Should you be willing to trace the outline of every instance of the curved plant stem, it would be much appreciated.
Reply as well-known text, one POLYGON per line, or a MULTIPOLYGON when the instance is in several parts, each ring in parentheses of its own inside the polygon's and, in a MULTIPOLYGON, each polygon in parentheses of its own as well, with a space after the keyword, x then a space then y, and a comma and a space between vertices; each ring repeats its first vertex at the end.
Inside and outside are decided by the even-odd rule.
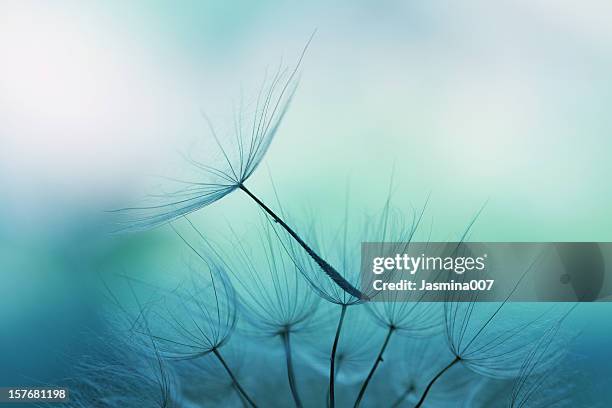
POLYGON ((252 408, 257 408, 257 406, 242 387, 225 361, 222 357, 218 349, 213 349, 213 353, 221 363, 227 372, 231 379, 234 385, 239 392, 246 400, 252 408))
POLYGON ((460 357, 457 356, 457 357, 433 377, 431 381, 428 384, 423 394, 418 402, 415 406, 415 408, 420 408, 424 402, 431 388, 436 381, 450 368, 458 362, 460 361, 460 357))
POLYGON ((238 187, 243 191, 259 205, 267 214, 271 216, 273 220, 282 226, 290 235, 307 253, 317 264, 338 286, 351 295, 359 299, 368 300, 367 296, 362 293, 349 282, 332 266, 322 258, 288 225, 266 205, 242 184, 238 187))
POLYGON ((329 407, 334 408, 335 406, 335 371, 336 373, 335 365, 335 361, 337 348, 341 331, 346 313, 347 305, 343 304, 341 307, 341 312, 333 344, 330 358, 329 393, 329 407))
MULTIPOLYGON (((334 379, 336 375, 337 376, 341 368, 341 366, 342 360, 336 362, 334 370, 334 379)), ((327 391, 326 398, 326 407, 329 408, 330 408, 330 389, 329 386, 327 391)))
POLYGON ((281 333, 281 337, 284 345, 285 353, 287 368, 287 372, 290 389, 295 403, 297 408, 302 408, 302 404, 299 396, 292 359, 292 352, 290 338, 290 331, 285 331, 281 333))
POLYGON ((390 340, 391 336, 395 330, 394 326, 390 326, 386 336, 383 344, 373 365, 366 378, 361 388, 357 398, 354 405, 355 408, 359 407, 368 386, 375 372, 379 365, 383 360, 383 354, 387 347, 390 340))

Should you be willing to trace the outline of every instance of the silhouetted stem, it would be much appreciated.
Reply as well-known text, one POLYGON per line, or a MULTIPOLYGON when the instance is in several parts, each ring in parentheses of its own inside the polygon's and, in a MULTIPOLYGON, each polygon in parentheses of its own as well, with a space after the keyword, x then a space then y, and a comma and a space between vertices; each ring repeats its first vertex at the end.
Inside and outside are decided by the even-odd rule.
POLYGON ((375 372, 379 365, 383 360, 383 354, 387 347, 392 334, 395 330, 394 326, 390 326, 382 346, 375 361, 364 382, 361 388, 357 398, 354 405, 355 408, 359 407, 359 406, 367 388, 375 372))
POLYGON ((340 335, 344 320, 346 312, 347 307, 344 303, 341 307, 341 312, 337 327, 333 344, 330 359, 330 365, 329 402, 331 408, 335 407, 335 364, 336 353, 340 335))
POLYGON ((286 331, 280 334, 284 344, 288 379, 290 388, 296 407, 301 408, 303 406, 300 399, 297 388, 297 384, 294 371, 292 359, 292 352, 290 340, 290 332, 286 331))
POLYGON ((274 221, 281 225, 290 235, 308 254, 317 264, 338 286, 351 295, 359 299, 367 300, 368 298, 357 289, 349 282, 327 262, 322 258, 307 244, 302 240, 300 236, 277 215, 257 197, 248 190, 242 183, 239 188, 255 201, 264 211, 272 217, 274 221))
POLYGON ((243 408, 247 407, 251 407, 250 406, 248 402, 239 390, 234 383, 232 383, 232 387, 236 392, 240 399, 241 405, 243 408))
POLYGON ((430 382, 428 384, 423 394, 418 402, 415 406, 415 408, 420 408, 424 402, 431 388, 436 381, 450 368, 459 361, 460 361, 460 357, 457 356, 454 360, 450 363, 434 376, 430 382))
MULTIPOLYGON (((337 376, 341 368, 341 363, 342 361, 341 360, 336 362, 334 370, 334 376, 337 376)), ((329 408, 330 406, 330 389, 328 385, 328 388, 326 396, 326 406, 329 408)))
POLYGON ((251 407, 257 408, 257 406, 242 387, 225 361, 222 357, 218 349, 213 349, 213 353, 221 363, 227 372, 231 379, 234 385, 241 395, 244 397, 251 407))

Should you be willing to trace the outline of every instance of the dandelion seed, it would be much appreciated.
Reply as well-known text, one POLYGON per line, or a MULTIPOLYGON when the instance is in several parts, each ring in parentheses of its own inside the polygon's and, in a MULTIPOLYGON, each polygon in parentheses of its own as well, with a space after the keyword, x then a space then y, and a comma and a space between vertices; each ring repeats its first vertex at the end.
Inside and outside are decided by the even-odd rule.
POLYGON ((263 87, 257 99, 253 120, 243 120, 242 115, 237 116, 233 143, 229 148, 218 136, 211 122, 207 119, 211 133, 223 157, 223 164, 217 167, 186 158, 201 174, 202 179, 197 181, 171 180, 180 186, 174 190, 150 197, 152 203, 138 207, 124 208, 113 212, 129 216, 127 220, 119 223, 124 225, 119 231, 133 231, 144 230, 161 225, 203 208, 221 199, 236 190, 240 190, 253 200, 268 216, 281 226, 318 266, 319 270, 324 272, 329 277, 343 290, 358 298, 365 297, 356 287, 349 282, 329 263, 318 254, 302 237, 259 198, 244 185, 261 163, 286 113, 297 86, 297 76, 301 62, 312 39, 312 35, 293 70, 279 69, 273 77, 269 86, 263 87))
POLYGON ((181 360, 194 358, 206 355, 223 346, 228 342, 235 328, 237 319, 236 308, 236 299, 227 277, 220 278, 224 272, 219 268, 212 266, 211 274, 217 275, 214 280, 208 280, 201 276, 197 272, 193 272, 188 282, 171 291, 154 303, 150 304, 141 315, 136 328, 141 334, 148 335, 144 330, 145 323, 150 326, 151 335, 158 345, 161 353, 165 358, 181 360))
MULTIPOLYGON (((511 378, 517 375, 534 339, 556 324, 559 318, 567 312, 561 307, 549 307, 541 304, 509 303, 511 297, 528 273, 532 270, 537 260, 518 278, 516 285, 502 302, 477 302, 478 293, 474 293, 471 300, 467 302, 456 301, 451 294, 448 301, 444 303, 446 335, 449 348, 455 357, 431 379, 415 408, 422 405, 434 383, 449 369, 458 363, 462 363, 465 367, 481 375, 496 378, 511 378)), ((551 361, 558 358, 559 348, 550 348, 548 357, 551 361)))
POLYGON ((189 281, 168 293, 156 302, 151 302, 140 314, 135 328, 136 332, 151 339, 162 356, 171 360, 187 360, 212 355, 219 361, 241 395, 253 407, 257 406, 242 386, 222 355, 220 350, 229 342, 237 323, 237 302, 235 292, 225 270, 219 265, 212 262, 197 250, 177 231, 178 235, 202 262, 202 266, 206 271, 202 273, 192 269, 189 281))
MULTIPOLYGON (((405 298, 405 294, 394 292, 375 302, 366 305, 377 323, 387 330, 386 335, 379 352, 357 396, 354 406, 359 407, 370 382, 383 359, 384 354, 394 333, 401 333, 416 336, 426 336, 436 332, 440 327, 441 308, 438 303, 422 302, 422 295, 417 295, 413 298, 405 298)), ((413 215, 412 225, 407 226, 403 216, 398 212, 392 212, 387 202, 381 224, 377 226, 374 236, 382 237, 381 242, 389 241, 395 243, 395 253, 406 253, 421 221, 425 207, 420 212, 413 215)))
POLYGON ((537 407, 566 407, 584 405, 577 403, 578 390, 577 379, 581 377, 575 368, 575 361, 567 362, 567 353, 570 343, 575 337, 571 331, 563 330, 562 324, 573 307, 542 333, 539 338, 534 339, 527 351, 518 374, 513 380, 483 378, 478 386, 474 388, 466 402, 466 406, 477 407, 501 406, 514 408, 537 407))
POLYGON ((188 221, 193 230, 199 235, 202 243, 214 259, 230 273, 239 291, 240 304, 247 321, 255 328, 257 334, 272 337, 279 337, 282 342, 286 361, 287 375, 291 392, 296 406, 301 407, 302 403, 299 395, 294 363, 294 354, 291 340, 295 334, 311 329, 315 313, 319 303, 319 298, 307 288, 307 284, 301 277, 299 271, 275 237, 269 224, 265 222, 259 232, 258 241, 260 245, 253 250, 245 245, 234 231, 231 241, 232 254, 226 254, 219 246, 208 241, 192 223, 188 221))

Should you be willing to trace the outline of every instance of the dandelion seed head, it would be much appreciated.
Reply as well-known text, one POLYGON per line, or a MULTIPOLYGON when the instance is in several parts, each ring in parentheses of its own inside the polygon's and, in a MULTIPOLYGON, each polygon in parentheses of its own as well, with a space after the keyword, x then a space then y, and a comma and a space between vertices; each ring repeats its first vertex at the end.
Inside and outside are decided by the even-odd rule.
POLYGON ((254 106, 246 107, 241 103, 233 117, 233 125, 229 131, 219 134, 211 119, 204 115, 210 139, 214 141, 215 149, 207 149, 203 159, 198 158, 191 152, 182 155, 195 174, 187 178, 166 177, 158 192, 152 193, 139 205, 111 211, 117 215, 116 222, 119 232, 131 232, 145 230, 161 225, 203 208, 223 198, 237 189, 251 177, 264 158, 288 110, 298 84, 299 68, 306 49, 305 47, 295 68, 280 66, 270 75, 266 75, 254 101, 254 106))
MULTIPOLYGON (((320 298, 310 290, 307 283, 277 238, 267 219, 262 219, 258 227, 251 229, 255 236, 250 240, 240 237, 234 230, 223 244, 212 243, 199 233, 200 241, 212 258, 224 267, 233 283, 239 300, 240 310, 248 327, 242 328, 255 335, 273 336, 305 331, 311 329, 320 298)), ((191 222, 191 227, 197 230, 191 222)))
MULTIPOLYGON (((450 302, 445 304, 445 324, 447 341, 452 352, 461 359, 463 365, 482 375, 494 378, 512 378, 519 375, 523 362, 531 352, 533 343, 552 328, 557 326, 560 320, 567 312, 568 307, 533 303, 471 302, 450 302)), ((538 368, 543 369, 548 364, 555 364, 563 355, 568 337, 566 333, 558 331, 556 336, 550 339, 551 345, 545 349, 546 363, 538 368)))
MULTIPOLYGON (((423 294, 416 292, 387 291, 376 297, 374 302, 367 303, 367 309, 379 325, 406 335, 417 337, 422 336, 430 336, 442 330, 442 307, 440 303, 423 301, 423 294)), ((425 207, 418 211, 413 211, 410 222, 407 222, 406 218, 399 210, 391 208, 387 205, 383 210, 382 214, 370 228, 371 232, 365 235, 374 238, 379 237, 375 242, 370 237, 367 242, 373 242, 373 245, 380 243, 380 253, 386 252, 400 254, 409 252, 417 234, 423 215, 425 207)), ((392 281, 396 279, 398 271, 392 271, 386 275, 385 279, 392 281)), ((367 280, 366 285, 371 283, 367 280)), ((371 279, 375 279, 371 274, 371 279)))
POLYGON ((234 332, 237 320, 237 308, 235 292, 224 270, 217 265, 199 262, 198 269, 192 268, 189 278, 178 287, 166 293, 156 301, 150 302, 140 315, 134 329, 137 333, 152 340, 163 357, 177 360, 194 358, 205 355, 224 346, 234 332))

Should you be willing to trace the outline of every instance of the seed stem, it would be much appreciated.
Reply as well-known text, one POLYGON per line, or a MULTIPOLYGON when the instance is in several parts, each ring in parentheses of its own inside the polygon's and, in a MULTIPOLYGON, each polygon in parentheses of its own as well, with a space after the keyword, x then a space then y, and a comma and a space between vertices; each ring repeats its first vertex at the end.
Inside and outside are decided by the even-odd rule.
POLYGON ((424 402, 431 388, 436 381, 450 368, 458 362, 460 361, 460 357, 458 355, 457 357, 433 377, 431 381, 428 384, 423 394, 418 402, 415 406, 415 408, 420 408, 424 402))
POLYGON ((383 360, 383 354, 387 347, 389 343, 391 336, 395 330, 395 326, 390 326, 382 346, 375 361, 366 378, 361 388, 357 398, 354 405, 355 408, 359 407, 360 404, 365 394, 367 388, 375 372, 379 365, 383 360))
POLYGON ((337 327, 333 344, 330 358, 329 393, 329 407, 334 408, 335 406, 335 375, 336 373, 335 364, 337 348, 339 341, 340 335, 344 320, 347 308, 347 304, 341 304, 341 312, 337 327))
POLYGON ((271 216, 273 220, 282 226, 290 235, 307 253, 317 264, 338 286, 351 295, 359 299, 368 300, 368 297, 362 293, 349 282, 331 265, 315 252, 299 235, 276 214, 257 197, 252 193, 241 183, 238 187, 243 191, 261 207, 265 212, 271 216))
POLYGON ((290 389, 295 403, 297 408, 302 408, 303 406, 300 399, 297 387, 297 383, 293 366, 292 357, 292 352, 290 338, 290 331, 285 331, 281 333, 281 337, 284 345, 287 368, 287 372, 290 389))
POLYGON ((234 385, 239 392, 246 400, 252 408, 257 408, 257 406, 242 387, 233 373, 221 355, 218 349, 213 349, 213 353, 221 363, 227 372, 231 379, 234 385))

